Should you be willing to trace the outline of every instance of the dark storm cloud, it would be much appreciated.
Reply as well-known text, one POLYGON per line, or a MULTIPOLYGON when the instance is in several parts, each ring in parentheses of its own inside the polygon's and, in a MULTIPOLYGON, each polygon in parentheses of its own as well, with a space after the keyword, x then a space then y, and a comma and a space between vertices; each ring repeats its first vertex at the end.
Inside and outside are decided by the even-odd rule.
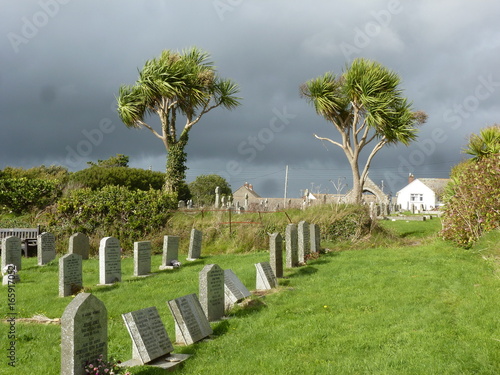
POLYGON ((27 166, 56 163, 75 169, 84 168, 86 161, 106 158, 117 153, 129 155, 132 166, 162 170, 165 164, 165 151, 161 142, 146 130, 127 129, 116 116, 114 99, 121 84, 133 84, 144 61, 156 57, 164 49, 181 49, 196 45, 210 52, 220 74, 237 82, 241 86, 242 105, 233 111, 216 110, 206 115, 192 131, 188 148, 188 179, 197 175, 219 172, 229 179, 234 189, 250 178, 260 195, 281 196, 285 166, 290 165, 290 188, 297 196, 299 189, 333 190, 331 179, 351 175, 342 150, 313 138, 313 133, 328 137, 336 137, 332 126, 315 113, 313 108, 299 95, 299 85, 329 70, 340 74, 346 63, 357 57, 375 59, 401 75, 405 95, 420 109, 428 112, 429 120, 421 129, 419 141, 409 147, 399 146, 383 150, 374 160, 369 177, 395 192, 403 185, 408 171, 424 177, 446 177, 450 167, 464 157, 460 152, 469 134, 499 120, 500 75, 496 67, 500 46, 500 28, 496 19, 500 5, 493 1, 472 2, 464 1, 359 1, 352 3, 336 1, 201 1, 113 1, 45 0, 16 2, 0 0, 1 13, 0 34, 0 120, 3 136, 0 151, 0 166, 27 166))

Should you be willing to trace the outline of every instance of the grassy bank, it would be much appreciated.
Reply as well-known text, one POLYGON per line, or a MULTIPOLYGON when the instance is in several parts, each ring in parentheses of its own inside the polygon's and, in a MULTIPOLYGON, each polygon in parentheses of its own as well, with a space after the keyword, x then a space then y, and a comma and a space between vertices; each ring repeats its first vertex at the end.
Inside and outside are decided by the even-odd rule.
MULTIPOLYGON (((309 262, 307 266, 288 270, 277 291, 264 296, 252 296, 252 302, 231 312, 228 320, 213 324, 214 339, 185 347, 176 347, 175 351, 194 354, 178 373, 187 374, 491 374, 500 372, 500 323, 497 318, 500 307, 500 281, 496 275, 494 239, 486 239, 480 248, 464 251, 434 238, 440 223, 436 220, 425 222, 382 222, 384 227, 397 241, 374 237, 356 242, 355 251, 333 251, 309 262)), ((191 263, 183 262, 181 269, 170 272, 162 271, 147 279, 134 278, 132 259, 123 259, 123 281, 112 287, 98 287, 98 262, 94 259, 84 262, 84 285, 106 304, 109 318, 109 353, 117 359, 126 360, 131 357, 131 341, 121 318, 122 313, 150 306, 157 307, 171 339, 175 339, 173 320, 165 301, 187 294, 198 292, 198 274, 205 264, 217 264, 222 268, 231 268, 249 289, 255 288, 255 263, 268 260, 268 252, 256 251, 251 253, 206 255, 203 259, 191 263)), ((60 366, 60 326, 19 322, 17 326, 17 368, 9 373, 5 357, 1 359, 0 374, 34 373, 38 374, 58 374, 60 366)), ((37 267, 33 258, 23 262, 22 281, 16 288, 16 306, 20 317, 31 317, 36 314, 44 314, 50 318, 59 318, 72 297, 57 298, 57 266, 55 262, 45 267, 37 267)), ((155 375, 161 372, 145 367, 131 369, 134 375, 155 375)), ((153 256, 153 269, 157 271, 161 256, 153 256)), ((2 324, 2 347, 6 340, 6 325, 2 324)), ((332 242, 327 245, 334 250, 337 243, 332 242)), ((2 316, 6 310, 2 303, 2 316)))

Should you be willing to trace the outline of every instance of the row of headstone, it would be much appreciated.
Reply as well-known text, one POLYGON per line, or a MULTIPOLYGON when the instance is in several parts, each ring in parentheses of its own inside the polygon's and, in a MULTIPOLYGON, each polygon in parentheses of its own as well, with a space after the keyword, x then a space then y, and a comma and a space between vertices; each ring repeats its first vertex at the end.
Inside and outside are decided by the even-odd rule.
MULTIPOLYGON (((20 238, 14 236, 10 236, 2 239, 2 249, 6 249, 2 253, 2 260, 1 267, 3 268, 8 264, 14 264, 18 271, 21 270, 22 246, 22 242, 20 238)), ((52 233, 44 232, 37 236, 37 264, 41 266, 50 262, 56 258, 55 236, 52 233)), ((76 233, 70 237, 68 254, 78 254, 84 259, 88 259, 89 249, 89 241, 87 236, 80 233, 76 233)))
MULTIPOLYGON (((309 224, 307 221, 302 221, 297 224, 288 224, 285 231, 285 249, 286 259, 285 263, 287 268, 292 268, 304 263, 310 253, 316 253, 321 250, 320 243, 320 230, 319 226, 313 223, 309 224)), ((279 233, 275 233, 270 236, 270 264, 275 276, 279 278, 283 277, 283 238, 279 233)))
MULTIPOLYGON (((212 264, 204 267, 200 273, 200 300, 194 293, 174 299, 167 302, 175 323, 176 344, 189 345, 205 338, 213 333, 210 322, 218 320, 222 317, 226 308, 251 295, 248 290, 231 270, 222 270, 218 265, 212 264)), ((68 304, 61 318, 61 374, 80 375, 85 373, 84 366, 89 363, 95 363, 99 357, 107 361, 108 336, 107 331, 107 312, 103 303, 90 293, 80 293, 68 304)), ((167 369, 186 359, 189 355, 179 354, 172 354, 173 346, 162 322, 156 306, 121 314, 132 341, 132 359, 121 364, 125 366, 148 365, 167 369)), ((81 256, 77 254, 68 254, 61 258, 65 269, 81 267, 81 256)), ((266 278, 273 275, 269 263, 258 263, 257 281, 263 277, 258 274, 261 267, 265 269, 266 278)), ((107 245, 111 241, 104 241, 107 245)))

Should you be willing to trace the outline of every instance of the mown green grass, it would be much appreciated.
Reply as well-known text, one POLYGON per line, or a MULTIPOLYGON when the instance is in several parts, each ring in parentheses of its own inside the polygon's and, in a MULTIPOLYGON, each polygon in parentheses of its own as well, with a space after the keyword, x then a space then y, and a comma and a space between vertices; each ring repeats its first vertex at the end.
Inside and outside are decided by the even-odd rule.
MULTIPOLYGON (((194 354, 178 372, 184 374, 494 374, 500 372, 500 322, 498 318, 500 307, 500 281, 496 274, 495 261, 483 256, 486 250, 461 250, 440 240, 434 236, 440 225, 436 222, 384 222, 383 226, 403 239, 392 247, 372 247, 366 250, 331 252, 311 261, 305 266, 286 271, 286 278, 280 280, 281 287, 273 293, 261 296, 255 295, 249 304, 232 310, 227 320, 213 324, 214 334, 211 339, 185 347, 176 347, 175 351, 194 354), (407 246, 405 242, 421 245, 407 246)), ((106 304, 109 317, 109 353, 115 358, 126 361, 131 355, 131 342, 121 318, 122 313, 156 305, 171 339, 175 339, 173 320, 165 302, 171 299, 198 291, 198 273, 204 265, 214 263, 223 268, 231 268, 249 289, 255 288, 255 263, 268 260, 268 253, 263 251, 246 254, 208 256, 192 263, 184 262, 180 270, 156 272, 154 276, 144 279, 133 278, 132 259, 123 259, 123 281, 112 287, 96 287, 98 280, 98 264, 96 259, 84 262, 84 285, 106 304)), ((1 359, 0 374, 36 373, 58 374, 60 366, 60 326, 54 325, 18 324, 17 366, 13 373, 6 365, 6 359, 1 359)), ((57 264, 37 268, 33 259, 23 262, 22 283, 17 286, 17 307, 22 317, 29 317, 36 313, 42 313, 52 318, 60 317, 71 297, 57 298, 57 264)), ((132 374, 151 375, 162 373, 144 366, 132 369, 132 374)), ((160 257, 153 258, 153 271, 158 269, 160 257)), ((6 342, 2 331, 1 342, 6 342)))

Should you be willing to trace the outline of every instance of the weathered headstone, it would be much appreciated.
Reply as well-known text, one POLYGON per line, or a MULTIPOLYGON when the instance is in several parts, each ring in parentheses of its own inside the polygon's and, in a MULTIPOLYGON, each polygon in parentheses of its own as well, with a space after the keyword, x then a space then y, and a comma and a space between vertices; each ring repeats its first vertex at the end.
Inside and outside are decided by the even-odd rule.
POLYGON ((38 265, 44 265, 56 258, 55 237, 52 233, 44 232, 37 236, 37 247, 38 261, 38 265))
POLYGON ((103 302, 91 294, 87 293, 79 293, 67 306, 61 318, 61 374, 68 375, 85 375, 84 366, 88 363, 96 364, 101 355, 103 360, 107 361, 108 340, 107 323, 107 311, 103 302))
POLYGON ((68 254, 79 254, 82 258, 83 261, 89 259, 90 244, 88 236, 82 233, 76 233, 69 237, 69 247, 68 254))
POLYGON ((178 260, 179 237, 177 236, 166 235, 164 238, 163 248, 162 263, 160 267, 161 270, 168 269, 173 269, 172 261, 178 260))
POLYGON ((16 267, 17 271, 21 270, 22 246, 21 239, 12 235, 2 239, 1 265, 2 271, 7 265, 11 264, 16 267))
MULTIPOLYGON (((147 364, 156 359, 167 355, 174 350, 173 346, 162 322, 156 307, 151 307, 131 312, 121 315, 132 340, 132 360, 138 361, 138 365, 147 364)), ((130 362, 127 366, 133 366, 130 362)))
POLYGON ((298 266, 298 241, 297 224, 288 224, 286 228, 285 236, 286 248, 286 267, 290 268, 298 266))
POLYGON ((175 322, 176 342, 180 344, 189 345, 205 338, 213 333, 212 329, 208 320, 195 293, 184 296, 167 302, 175 322))
POLYGON ((312 223, 310 225, 310 249, 311 253, 316 253, 320 251, 321 250, 320 239, 320 229, 319 225, 312 223))
POLYGON ((271 289, 277 287, 278 283, 275 275, 269 263, 267 262, 263 262, 255 264, 256 270, 256 290, 264 290, 271 289))
POLYGON ((280 233, 275 233, 270 235, 269 243, 270 251, 270 264, 276 277, 283 278, 283 239, 280 233))
POLYGON ((150 275, 151 271, 151 241, 138 241, 134 243, 134 276, 146 276, 150 275))
POLYGON ((225 308, 230 309, 234 304, 241 301, 246 298, 250 297, 251 293, 234 273, 231 269, 225 269, 224 272, 224 278, 225 308))
POLYGON ((298 260, 299 264, 305 262, 307 257, 310 252, 310 230, 309 223, 305 221, 300 221, 298 224, 298 260))
POLYGON ((215 190, 215 209, 219 209, 220 207, 220 188, 218 185, 215 190))
POLYGON ((83 288, 82 267, 82 257, 78 254, 67 254, 59 259, 59 297, 64 297, 76 294, 83 288))
POLYGON ((224 270, 215 264, 208 264, 199 272, 199 300, 202 307, 209 322, 218 321, 223 317, 224 313, 224 270))
POLYGON ((121 250, 119 240, 113 237, 106 237, 100 240, 99 257, 100 285, 109 285, 121 281, 121 250))
POLYGON ((188 259, 190 261, 199 259, 201 255, 202 237, 202 232, 198 230, 193 228, 191 232, 190 239, 190 241, 188 255, 187 261, 188 259))

